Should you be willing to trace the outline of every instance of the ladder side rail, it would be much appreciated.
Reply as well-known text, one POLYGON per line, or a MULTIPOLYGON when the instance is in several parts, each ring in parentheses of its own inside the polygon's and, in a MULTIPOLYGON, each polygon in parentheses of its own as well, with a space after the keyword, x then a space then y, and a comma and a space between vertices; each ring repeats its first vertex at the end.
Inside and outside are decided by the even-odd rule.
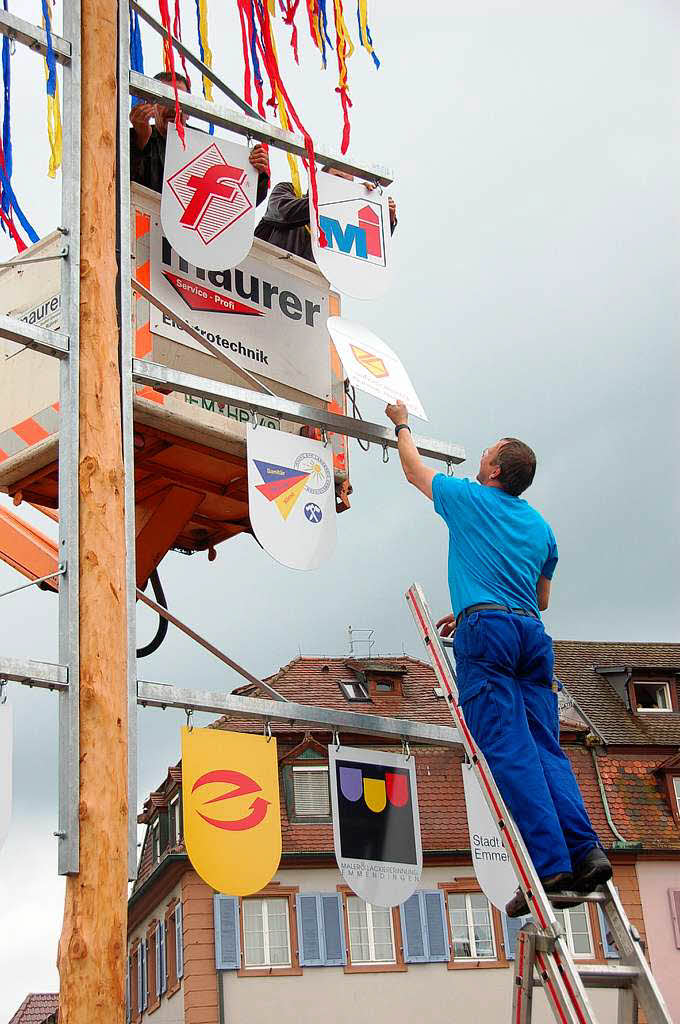
POLYGON ((512 1016, 512 1024, 531 1024, 532 1018, 533 983, 536 935, 534 925, 525 925, 518 934, 516 940, 512 1016))
POLYGON ((649 1024, 673 1024, 670 1013, 643 950, 636 930, 629 921, 619 895, 611 879, 604 887, 607 895, 606 901, 602 905, 602 910, 611 929, 620 957, 620 963, 625 966, 634 967, 639 974, 633 984, 633 990, 649 1024))
POLYGON ((435 627, 421 587, 415 583, 407 592, 406 597, 418 629, 424 642, 439 682, 444 687, 450 712, 460 732, 464 749, 471 762, 485 799, 495 821, 507 852, 529 907, 541 931, 551 938, 551 952, 537 952, 536 959, 547 996, 557 1020, 592 1024, 596 1019, 584 987, 571 959, 566 940, 562 934, 553 909, 544 891, 520 833, 505 806, 486 761, 471 735, 457 700, 458 693, 455 678, 435 627))

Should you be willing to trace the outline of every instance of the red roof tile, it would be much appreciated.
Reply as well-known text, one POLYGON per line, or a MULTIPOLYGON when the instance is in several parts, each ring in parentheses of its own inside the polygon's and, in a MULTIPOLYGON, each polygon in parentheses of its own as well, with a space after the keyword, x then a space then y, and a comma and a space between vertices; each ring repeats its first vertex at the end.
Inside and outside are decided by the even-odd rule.
POLYGON ((55 1014, 58 1008, 58 993, 31 993, 25 999, 8 1024, 43 1024, 51 1015, 55 1014))

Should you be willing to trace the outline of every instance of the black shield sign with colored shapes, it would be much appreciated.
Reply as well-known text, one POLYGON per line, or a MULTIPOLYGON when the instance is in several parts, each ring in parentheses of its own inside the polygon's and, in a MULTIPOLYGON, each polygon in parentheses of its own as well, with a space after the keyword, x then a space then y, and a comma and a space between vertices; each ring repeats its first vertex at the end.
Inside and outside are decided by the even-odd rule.
POLYGON ((397 906, 416 890, 422 868, 422 855, 414 761, 402 755, 331 746, 328 750, 336 859, 344 878, 356 894, 377 906, 397 906))

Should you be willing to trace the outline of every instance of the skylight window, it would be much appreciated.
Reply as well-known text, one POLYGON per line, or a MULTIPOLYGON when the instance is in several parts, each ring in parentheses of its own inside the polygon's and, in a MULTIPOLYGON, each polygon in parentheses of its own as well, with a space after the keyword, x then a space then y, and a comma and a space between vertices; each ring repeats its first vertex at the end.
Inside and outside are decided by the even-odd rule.
POLYGON ((633 681, 633 690, 636 710, 646 712, 672 712, 672 706, 669 683, 665 681, 651 680, 649 681, 633 681))
POLYGON ((364 684, 358 681, 342 680, 339 684, 345 697, 349 701, 369 701, 368 693, 364 684))

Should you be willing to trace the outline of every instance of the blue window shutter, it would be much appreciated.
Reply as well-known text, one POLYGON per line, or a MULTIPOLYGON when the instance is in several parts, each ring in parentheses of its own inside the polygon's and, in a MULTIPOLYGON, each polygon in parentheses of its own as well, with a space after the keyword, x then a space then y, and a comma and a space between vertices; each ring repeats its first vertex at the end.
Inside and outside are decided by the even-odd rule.
POLYGON ((157 923, 155 930, 155 985, 154 998, 157 999, 160 997, 161 989, 161 959, 160 936, 160 923, 157 923))
POLYGON ((609 929, 605 916, 601 908, 598 903, 597 910, 603 947, 606 958, 619 958, 619 952, 613 940, 611 942, 608 940, 607 933, 609 929))
POLYGON ((526 922, 530 920, 530 916, 524 916, 517 918, 510 918, 503 912, 502 917, 506 960, 515 960, 516 941, 518 933, 526 922))
POLYGON ((160 927, 161 947, 161 993, 165 993, 167 989, 167 923, 162 919, 159 926, 160 927))
POLYGON ((214 920, 215 932, 216 964, 217 970, 234 970, 240 968, 240 937, 238 901, 237 897, 227 896, 223 894, 214 894, 214 920))
POLYGON ((130 1024, 131 1018, 130 995, 130 958, 128 955, 126 962, 125 995, 125 1005, 126 1015, 125 1014, 126 1024, 130 1024))
POLYGON ((324 965, 324 958, 322 944, 322 932, 320 914, 320 895, 307 893, 296 895, 298 942, 300 965, 310 967, 324 965))
POLYGON ((175 937, 176 959, 176 974, 178 981, 183 975, 183 930, 182 907, 181 901, 175 906, 175 937))
POLYGON ((347 963, 342 895, 338 893, 320 895, 321 917, 323 925, 323 941, 326 966, 341 966, 347 963))
POLYGON ((441 962, 448 961, 450 953, 444 894, 438 890, 420 893, 424 914, 428 952, 428 961, 433 962, 441 962))
POLYGON ((422 893, 416 892, 404 903, 400 907, 401 924, 404 947, 404 959, 406 963, 427 962, 428 958, 427 954, 422 893))
POLYGON ((143 950, 141 942, 137 948, 137 1004, 138 1010, 141 1014, 143 1003, 143 950))
POLYGON ((141 1010, 146 1010, 148 1005, 148 942, 144 939, 141 944, 140 949, 142 964, 142 988, 143 1000, 141 1006, 141 1010))

